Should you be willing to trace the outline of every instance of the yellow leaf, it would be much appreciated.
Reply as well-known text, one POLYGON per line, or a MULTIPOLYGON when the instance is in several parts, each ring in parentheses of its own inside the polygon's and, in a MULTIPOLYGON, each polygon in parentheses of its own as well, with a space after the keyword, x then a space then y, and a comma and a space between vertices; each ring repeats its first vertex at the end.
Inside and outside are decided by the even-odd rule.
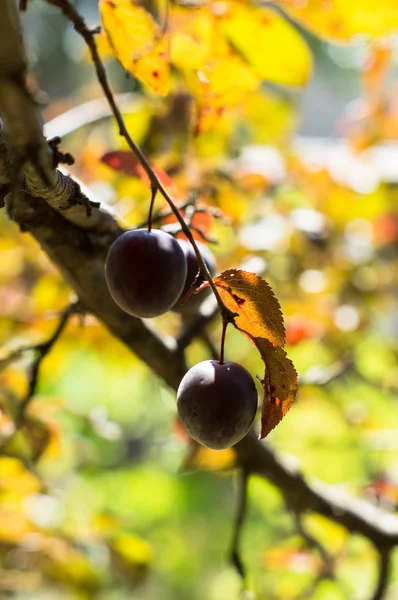
POLYGON ((230 9, 222 20, 221 28, 225 36, 254 69, 261 78, 270 82, 283 85, 302 86, 308 82, 312 72, 312 57, 309 47, 301 35, 280 15, 271 8, 256 8, 235 3, 230 3, 230 9))
POLYGON ((100 9, 103 25, 114 54, 124 68, 138 79, 154 92, 163 95, 167 93, 169 85, 168 36, 163 36, 159 26, 150 14, 144 8, 137 6, 130 0, 100 0, 100 9))
POLYGON ((249 65, 232 53, 208 63, 204 69, 198 72, 196 85, 198 102, 198 115, 196 132, 201 133, 208 131, 215 125, 222 115, 225 109, 231 108, 244 101, 247 96, 257 90, 261 82, 249 65))
POLYGON ((177 68, 183 71, 200 69, 205 62, 207 57, 207 51, 206 47, 185 33, 177 31, 171 38, 170 47, 170 60, 177 68))
MULTIPOLYGON (((220 51, 220 44, 223 45, 223 40, 215 35, 215 21, 212 14, 208 9, 202 8, 185 8, 174 6, 170 16, 169 29, 171 33, 170 48, 170 53, 171 61, 179 70, 183 71, 196 70, 204 67, 207 61, 213 56, 220 51)), ((227 50, 227 48, 224 41, 224 50, 227 50)))
POLYGON ((337 41, 349 41, 354 37, 360 35, 366 35, 376 38, 384 37, 398 31, 398 2, 394 0, 356 0, 349 2, 345 0, 307 0, 301 3, 294 0, 279 0, 279 4, 293 17, 301 22, 318 36, 337 41))

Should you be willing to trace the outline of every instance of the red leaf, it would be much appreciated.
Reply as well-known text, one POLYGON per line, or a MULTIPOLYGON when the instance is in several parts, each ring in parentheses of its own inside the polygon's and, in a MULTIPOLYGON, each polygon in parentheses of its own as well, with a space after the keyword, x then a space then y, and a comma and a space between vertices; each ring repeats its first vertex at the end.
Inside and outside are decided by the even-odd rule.
MULTIPOLYGON (((110 151, 104 154, 101 158, 101 162, 112 168, 112 169, 130 176, 138 177, 150 187, 150 181, 144 169, 139 161, 131 151, 126 151, 118 150, 116 151, 110 151)), ((173 188, 173 184, 170 178, 165 171, 153 166, 153 170, 163 185, 169 188, 173 188)))

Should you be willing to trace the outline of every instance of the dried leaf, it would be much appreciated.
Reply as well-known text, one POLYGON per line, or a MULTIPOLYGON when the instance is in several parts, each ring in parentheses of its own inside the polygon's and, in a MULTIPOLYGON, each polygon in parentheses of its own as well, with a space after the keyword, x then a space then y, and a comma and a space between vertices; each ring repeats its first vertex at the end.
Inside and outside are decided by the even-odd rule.
POLYGON ((297 86, 302 86, 307 83, 312 73, 312 54, 307 44, 298 31, 279 14, 271 8, 256 8, 251 6, 230 2, 228 11, 222 21, 221 29, 226 37, 230 42, 248 62, 262 79, 278 84, 297 86))
POLYGON ((123 67, 154 92, 163 95, 168 92, 169 82, 168 41, 167 36, 163 36, 159 26, 150 14, 144 8, 137 6, 130 0, 100 0, 99 4, 103 25, 114 54, 123 67))
POLYGON ((282 314, 279 303, 268 284, 254 273, 236 270, 227 270, 214 279, 224 304, 232 311, 237 314, 235 321, 235 327, 257 347, 266 366, 266 373, 263 384, 265 394, 262 411, 261 430, 260 439, 264 438, 282 419, 289 410, 295 399, 298 389, 298 377, 292 362, 288 359, 283 347, 285 340, 285 332, 282 314))

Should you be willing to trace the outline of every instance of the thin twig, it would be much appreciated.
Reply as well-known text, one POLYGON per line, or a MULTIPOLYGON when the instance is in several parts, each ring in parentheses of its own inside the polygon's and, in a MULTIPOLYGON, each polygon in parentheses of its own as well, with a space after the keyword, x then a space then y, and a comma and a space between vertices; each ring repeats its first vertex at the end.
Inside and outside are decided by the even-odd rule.
POLYGON ((391 546, 386 548, 377 548, 379 555, 379 564, 378 579, 376 588, 370 600, 382 600, 386 597, 386 593, 390 578, 391 564, 391 546))
POLYGON ((106 71, 99 54, 94 34, 86 25, 85 21, 70 3, 68 0, 47 0, 48 3, 60 8, 64 15, 73 25, 75 29, 85 41, 89 49, 95 68, 98 80, 109 103, 119 128, 119 134, 124 137, 132 151, 136 156, 148 177, 152 188, 157 189, 167 202, 180 224, 184 233, 194 249, 201 270, 205 278, 208 282, 215 296, 220 309, 223 321, 234 323, 234 314, 227 308, 223 302, 216 286, 213 281, 207 266, 201 255, 191 231, 178 209, 174 201, 167 191, 149 163, 145 155, 129 134, 122 115, 115 100, 108 78, 106 71))
POLYGON ((300 535, 305 541, 309 547, 315 549, 322 559, 324 566, 323 578, 335 579, 335 570, 334 559, 327 551, 320 541, 307 531, 302 521, 302 513, 294 507, 291 507, 292 512, 294 517, 297 530, 300 535))
MULTIPOLYGON (((184 232, 179 223, 175 222, 173 223, 167 224, 162 227, 163 230, 171 235, 175 236, 179 234, 184 232)), ((190 229, 195 232, 207 243, 214 245, 218 245, 218 241, 215 239, 207 235, 201 228, 190 225, 190 229)))
POLYGON ((249 473, 246 469, 242 469, 239 475, 237 504, 237 508, 234 525, 234 529, 230 554, 230 561, 235 568, 242 579, 244 588, 246 587, 246 574, 244 566, 240 556, 240 544, 243 526, 245 520, 247 508, 247 497, 249 473))
POLYGON ((60 319, 54 332, 47 341, 35 346, 29 346, 21 348, 15 351, 2 361, 4 366, 17 359, 25 352, 30 351, 36 352, 36 356, 30 368, 28 385, 28 389, 25 395, 19 404, 17 413, 14 418, 14 427, 9 436, 4 439, 0 445, 0 450, 2 450, 8 445, 19 430, 24 424, 27 410, 36 393, 42 362, 55 345, 68 323, 71 316, 75 314, 83 314, 83 310, 80 301, 78 301, 68 306, 61 314, 60 319))
POLYGON ((38 353, 31 367, 30 372, 28 390, 20 404, 16 423, 17 428, 23 423, 27 409, 35 394, 38 383, 41 366, 44 359, 51 350, 61 335, 73 314, 82 313, 82 308, 79 301, 70 305, 63 311, 58 324, 54 332, 47 341, 32 348, 31 349, 38 353))

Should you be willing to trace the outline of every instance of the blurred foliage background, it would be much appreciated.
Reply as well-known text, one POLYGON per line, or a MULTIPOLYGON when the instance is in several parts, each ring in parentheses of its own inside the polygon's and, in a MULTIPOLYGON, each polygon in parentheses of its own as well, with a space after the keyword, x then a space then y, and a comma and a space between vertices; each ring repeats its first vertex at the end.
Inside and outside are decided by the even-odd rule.
MULTIPOLYGON (((165 99, 146 91, 114 61, 108 65, 116 91, 133 93, 122 104, 132 138, 143 146, 155 166, 168 172, 181 200, 193 188, 199 189, 203 203, 219 208, 230 222, 210 218, 205 227, 218 244, 212 247, 220 271, 248 262, 267 279, 281 302, 287 325, 288 351, 302 379, 297 404, 266 442, 292 458, 307 476, 316 477, 395 512, 398 498, 398 416, 396 395, 398 386, 397 249, 398 241, 397 168, 372 153, 373 143, 396 138, 398 111, 394 97, 397 48, 393 38, 387 49, 362 37, 344 45, 321 40, 299 26, 315 58, 313 82, 303 91, 267 84, 243 102, 231 108, 209 131, 188 140, 183 108, 190 101, 179 82, 165 99), (297 134, 329 137, 320 145, 297 138, 297 134), (342 135, 346 141, 343 146, 327 146, 342 135)), ((33 240, 19 232, 3 210, 0 215, 0 439, 4 445, 0 464, 0 596, 19 600, 86 599, 234 600, 240 597, 240 579, 226 559, 232 534, 236 487, 233 450, 218 452, 202 449, 193 457, 188 440, 176 422, 175 395, 91 316, 72 318, 66 330, 44 362, 27 425, 13 436, 13 413, 26 388, 32 352, 17 352, 19 348, 44 342, 56 328, 59 314, 74 296, 68 286, 33 240)), ((369 543, 317 515, 306 516, 305 524, 336 559, 336 580, 323 579, 321 558, 304 543, 277 489, 252 476, 242 551, 254 599, 368 599, 376 577, 375 552, 369 543)), ((34 0, 23 20, 33 72, 49 99, 45 114, 46 121, 101 96, 84 45, 55 9, 34 0)), ((102 200, 114 207, 126 227, 146 220, 149 187, 140 177, 130 177, 100 161, 106 151, 125 149, 110 118, 93 119, 90 106, 64 120, 63 149, 72 153, 77 161, 71 170, 102 200), (77 116, 87 115, 87 125, 75 127, 77 116)), ((256 350, 231 328, 227 340, 227 358, 241 362, 254 375, 263 371, 256 350)), ((179 314, 158 318, 155 326, 175 336, 183 325, 179 314)), ((188 349, 190 364, 209 357, 208 341, 196 340, 188 349)), ((97 2, 75 2, 90 24, 99 23, 97 2)), ((398 556, 387 598, 398 597, 398 556)), ((208 327, 209 342, 219 346, 220 322, 208 327)))

